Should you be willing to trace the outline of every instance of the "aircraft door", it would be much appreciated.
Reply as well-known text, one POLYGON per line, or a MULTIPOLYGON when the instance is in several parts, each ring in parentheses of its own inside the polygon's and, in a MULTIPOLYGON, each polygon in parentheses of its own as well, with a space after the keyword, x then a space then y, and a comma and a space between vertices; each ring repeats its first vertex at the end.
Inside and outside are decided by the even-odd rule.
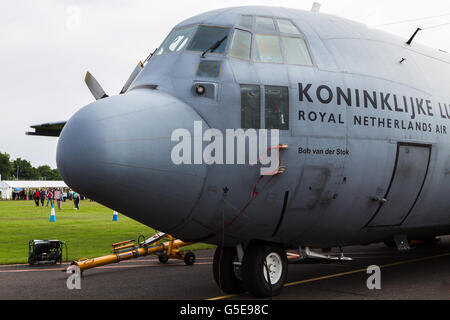
POLYGON ((397 147, 397 154, 393 174, 388 189, 384 198, 386 201, 381 203, 374 215, 367 225, 367 227, 400 226, 412 211, 420 195, 427 176, 431 153, 431 145, 426 145, 399 143, 397 147))

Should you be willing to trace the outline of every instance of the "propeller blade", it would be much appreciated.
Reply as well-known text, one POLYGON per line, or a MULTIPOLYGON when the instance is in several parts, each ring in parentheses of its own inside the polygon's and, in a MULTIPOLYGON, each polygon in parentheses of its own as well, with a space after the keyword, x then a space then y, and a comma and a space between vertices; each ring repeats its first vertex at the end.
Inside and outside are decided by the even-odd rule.
POLYGON ((128 90, 132 83, 136 78, 144 67, 143 63, 140 61, 131 74, 119 94, 123 94, 124 93, 128 90))
POLYGON ((87 71, 85 78, 85 82, 92 94, 96 100, 102 99, 108 97, 108 96, 103 89, 96 79, 88 72, 87 71))

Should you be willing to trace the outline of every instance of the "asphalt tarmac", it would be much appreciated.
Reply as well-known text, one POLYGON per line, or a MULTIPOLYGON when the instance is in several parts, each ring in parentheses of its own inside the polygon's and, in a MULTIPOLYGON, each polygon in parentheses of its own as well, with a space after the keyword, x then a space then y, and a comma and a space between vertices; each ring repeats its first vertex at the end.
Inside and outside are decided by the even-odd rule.
MULTIPOLYGON (((420 245, 406 252, 399 252, 380 243, 367 246, 356 246, 344 248, 345 255, 354 259, 348 262, 325 264, 290 264, 287 281, 281 294, 273 299, 290 300, 381 299, 385 300, 412 299, 425 300, 429 299, 450 300, 450 236, 442 237, 439 243, 432 245, 420 245), (381 271, 381 289, 368 289, 367 280, 372 275, 367 273, 367 266, 378 265, 381 271)), ((186 266, 183 261, 171 260, 166 264, 161 264, 155 256, 146 257, 122 262, 85 271, 81 280, 81 289, 68 290, 66 282, 70 274, 65 273, 68 264, 32 267, 25 265, 0 265, 0 300, 37 300, 41 299, 114 300, 120 299, 183 300, 232 300, 255 299, 248 294, 230 295, 221 292, 214 281, 212 272, 213 250, 196 251, 196 263, 191 266, 186 266)))

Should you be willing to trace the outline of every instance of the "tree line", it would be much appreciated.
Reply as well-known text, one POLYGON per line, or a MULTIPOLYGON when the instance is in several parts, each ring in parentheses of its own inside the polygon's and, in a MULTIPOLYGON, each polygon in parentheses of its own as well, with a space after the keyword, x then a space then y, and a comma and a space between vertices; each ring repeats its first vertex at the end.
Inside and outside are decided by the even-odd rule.
POLYGON ((51 169, 51 167, 47 165, 37 167, 33 167, 29 161, 19 158, 12 161, 9 154, 0 152, 0 174, 2 180, 44 180, 53 181, 58 180, 62 180, 62 177, 57 169, 51 169))

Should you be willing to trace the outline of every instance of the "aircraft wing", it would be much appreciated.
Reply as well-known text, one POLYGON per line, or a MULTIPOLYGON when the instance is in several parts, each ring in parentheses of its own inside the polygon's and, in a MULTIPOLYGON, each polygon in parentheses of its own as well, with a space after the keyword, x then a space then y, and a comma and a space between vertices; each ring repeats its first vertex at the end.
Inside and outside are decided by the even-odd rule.
POLYGON ((67 121, 64 121, 60 122, 48 123, 36 125, 33 125, 30 127, 36 130, 33 132, 26 132, 26 135, 42 136, 59 137, 60 134, 67 121))

